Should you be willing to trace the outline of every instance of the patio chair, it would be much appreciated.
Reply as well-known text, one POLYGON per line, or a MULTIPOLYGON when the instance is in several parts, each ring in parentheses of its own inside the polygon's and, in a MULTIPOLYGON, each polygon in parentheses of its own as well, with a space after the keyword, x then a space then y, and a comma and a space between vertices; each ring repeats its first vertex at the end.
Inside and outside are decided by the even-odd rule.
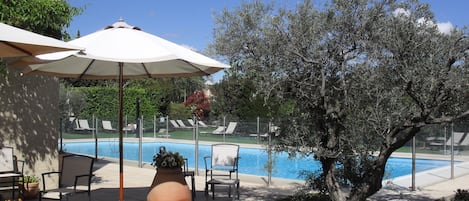
POLYGON ((184 158, 185 162, 183 167, 183 171, 184 177, 190 177, 191 181, 191 187, 192 197, 192 201, 193 201, 196 195, 195 182, 195 171, 189 170, 188 163, 188 159, 186 158, 184 158))
POLYGON ((19 161, 16 157, 13 152, 13 147, 1 147, 0 150, 0 191, 11 191, 11 200, 16 200, 15 192, 18 192, 18 196, 21 195, 19 183, 20 179, 23 178, 24 161, 19 161), (22 163, 19 167, 18 163, 22 163))
POLYGON ((103 120, 102 123, 103 130, 109 132, 114 132, 117 130, 113 128, 111 122, 112 121, 103 120))
MULTIPOLYGON (((205 180, 205 194, 208 195, 209 187, 212 192, 212 199, 215 199, 215 186, 228 186, 228 197, 231 197, 232 189, 234 189, 238 199, 239 199, 239 189, 240 181, 238 177, 239 145, 233 144, 213 144, 211 151, 211 156, 204 157, 206 173, 205 180)), ((235 197, 233 194, 233 201, 235 197)))
POLYGON ((62 163, 60 171, 47 172, 42 174, 43 187, 44 189, 40 191, 39 200, 42 200, 43 198, 61 200, 64 196, 68 201, 68 197, 74 194, 81 192, 86 192, 88 195, 88 200, 91 200, 91 183, 94 160, 92 157, 81 155, 73 154, 68 155, 62 157, 62 163), (53 175, 58 176, 58 188, 51 188, 45 185, 50 181, 53 175))

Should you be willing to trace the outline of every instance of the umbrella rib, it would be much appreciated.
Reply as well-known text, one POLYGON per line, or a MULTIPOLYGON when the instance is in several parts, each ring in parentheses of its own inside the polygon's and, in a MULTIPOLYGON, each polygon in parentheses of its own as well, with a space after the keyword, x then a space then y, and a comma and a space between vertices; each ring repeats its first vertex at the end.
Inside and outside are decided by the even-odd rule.
POLYGON ((200 68, 187 61, 183 59, 180 60, 190 65, 191 66, 192 66, 200 72, 204 73, 206 77, 207 76, 211 74, 204 71, 200 68))
POLYGON ((20 51, 30 56, 32 56, 34 55, 30 52, 22 48, 10 43, 7 41, 0 41, 2 42, 6 45, 12 48, 20 51))
POLYGON ((140 64, 143 66, 143 70, 144 69, 146 74, 148 78, 152 78, 152 77, 147 68, 145 64, 143 63, 140 64))
POLYGON ((81 75, 79 77, 80 81, 81 80, 83 76, 84 76, 91 66, 96 60, 94 58, 88 65, 81 75))

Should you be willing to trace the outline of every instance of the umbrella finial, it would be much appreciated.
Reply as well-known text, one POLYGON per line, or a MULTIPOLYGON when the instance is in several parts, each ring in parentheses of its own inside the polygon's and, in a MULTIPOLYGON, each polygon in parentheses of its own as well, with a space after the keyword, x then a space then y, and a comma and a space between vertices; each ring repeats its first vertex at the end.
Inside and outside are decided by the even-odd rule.
POLYGON ((126 28, 138 30, 142 30, 138 27, 134 26, 132 26, 126 23, 122 17, 121 16, 118 20, 118 21, 111 25, 109 25, 104 29, 119 28, 126 28))

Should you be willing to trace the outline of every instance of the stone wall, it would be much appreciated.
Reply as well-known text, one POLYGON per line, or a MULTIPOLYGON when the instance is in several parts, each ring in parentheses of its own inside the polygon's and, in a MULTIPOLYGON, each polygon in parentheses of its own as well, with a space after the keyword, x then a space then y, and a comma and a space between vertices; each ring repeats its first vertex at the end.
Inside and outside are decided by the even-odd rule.
POLYGON ((10 146, 14 147, 14 153, 20 160, 25 160, 25 174, 40 176, 41 173, 58 169, 58 153, 59 109, 59 86, 57 78, 42 76, 28 75, 28 74, 21 76, 20 71, 14 67, 8 67, 6 73, 0 74, 0 146, 10 146))

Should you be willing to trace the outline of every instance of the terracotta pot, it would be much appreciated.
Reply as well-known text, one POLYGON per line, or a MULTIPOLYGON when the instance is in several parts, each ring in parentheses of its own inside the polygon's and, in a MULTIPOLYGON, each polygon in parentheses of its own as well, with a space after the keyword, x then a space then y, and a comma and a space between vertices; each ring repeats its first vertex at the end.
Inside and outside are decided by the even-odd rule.
POLYGON ((150 191, 147 196, 147 201, 191 201, 191 194, 186 182, 181 168, 158 168, 153 181, 150 188, 150 191))
POLYGON ((39 189, 39 183, 27 183, 23 184, 23 197, 26 199, 34 199, 38 197, 39 189))

